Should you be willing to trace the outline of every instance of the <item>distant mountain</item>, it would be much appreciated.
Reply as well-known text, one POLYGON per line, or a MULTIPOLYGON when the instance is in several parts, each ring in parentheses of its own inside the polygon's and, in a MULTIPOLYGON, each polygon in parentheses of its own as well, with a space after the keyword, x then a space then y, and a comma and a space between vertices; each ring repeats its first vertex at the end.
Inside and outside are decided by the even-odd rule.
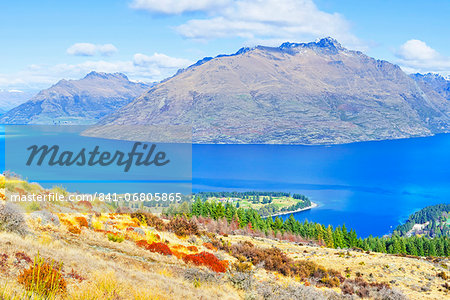
POLYGON ((37 93, 33 91, 8 90, 0 90, 0 114, 4 113, 17 106, 25 102, 31 98, 37 93))
POLYGON ((103 73, 91 72, 82 79, 78 80, 62 80, 57 83, 48 89, 42 91, 30 100, 11 110, 5 114, 0 118, 0 123, 5 124, 91 124, 96 123, 99 119, 129 103, 135 98, 150 88, 150 86, 142 83, 131 82, 124 74, 118 73, 111 74, 103 73))
POLYGON ((450 80, 448 80, 442 76, 438 74, 429 73, 425 74, 416 73, 409 75, 418 83, 422 90, 426 91, 428 93, 434 94, 444 98, 450 102, 450 80))
POLYGON ((331 144, 425 136, 450 130, 449 101, 424 90, 397 66, 385 61, 373 59, 360 52, 345 49, 334 39, 326 38, 317 42, 307 43, 284 43, 279 47, 258 46, 253 48, 244 48, 232 55, 221 55, 214 58, 205 58, 152 88, 145 94, 100 121, 99 126, 90 130, 85 134, 100 136, 113 135, 101 125, 125 124, 188 125, 193 127, 193 141, 197 143, 270 143, 293 144, 331 144))

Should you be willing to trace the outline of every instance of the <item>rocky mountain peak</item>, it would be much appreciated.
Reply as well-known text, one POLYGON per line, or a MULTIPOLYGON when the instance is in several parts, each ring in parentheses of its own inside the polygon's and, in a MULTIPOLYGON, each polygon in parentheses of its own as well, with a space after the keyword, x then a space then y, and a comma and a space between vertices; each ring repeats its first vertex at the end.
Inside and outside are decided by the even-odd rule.
POLYGON ((83 79, 111 79, 115 78, 117 79, 128 80, 128 78, 125 74, 121 73, 108 73, 92 71, 86 75, 83 79))

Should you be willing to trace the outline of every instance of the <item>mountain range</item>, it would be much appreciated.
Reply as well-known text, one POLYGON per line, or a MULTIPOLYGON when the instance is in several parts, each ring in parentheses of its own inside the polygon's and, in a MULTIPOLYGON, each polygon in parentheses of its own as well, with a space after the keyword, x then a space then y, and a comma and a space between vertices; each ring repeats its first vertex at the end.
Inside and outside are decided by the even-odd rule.
POLYGON ((249 143, 310 144, 332 144, 425 136, 448 131, 450 127, 450 103, 448 99, 448 88, 444 89, 440 78, 429 76, 408 76, 398 66, 386 61, 374 59, 358 51, 347 50, 331 37, 316 42, 306 43, 284 43, 278 47, 259 46, 252 48, 243 48, 231 55, 220 55, 214 58, 205 58, 155 86, 129 104, 102 119, 97 126, 88 131, 88 135, 107 137, 113 134, 103 126, 127 124, 178 125, 192 126, 194 143, 249 143))
POLYGON ((40 92, 30 100, 5 113, 0 119, 0 123, 5 124, 92 124, 97 122, 101 118, 129 103, 135 98, 150 88, 147 84, 132 82, 123 74, 119 73, 110 74, 106 73, 91 72, 83 78, 79 80, 62 80, 51 87, 40 92))
POLYGON ((242 143, 315 144, 333 144, 426 136, 450 131, 450 81, 437 74, 406 74, 398 66, 383 60, 374 59, 358 51, 347 50, 332 38, 325 38, 318 41, 309 43, 284 43, 278 47, 257 46, 252 48, 243 48, 233 54, 207 57, 153 86, 129 81, 125 75, 119 73, 111 74, 92 72, 80 80, 62 80, 50 88, 42 91, 29 101, 9 111, 0 119, 1 123, 26 124, 97 124, 85 133, 92 136, 107 137, 116 135, 118 129, 109 125, 155 125, 165 129, 169 125, 182 125, 192 127, 193 143, 242 143))

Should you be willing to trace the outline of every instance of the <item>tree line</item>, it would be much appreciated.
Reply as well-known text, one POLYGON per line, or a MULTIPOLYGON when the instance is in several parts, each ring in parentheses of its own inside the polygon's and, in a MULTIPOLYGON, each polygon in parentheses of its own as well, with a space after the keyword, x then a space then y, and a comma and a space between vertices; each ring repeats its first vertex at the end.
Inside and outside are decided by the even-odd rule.
POLYGON ((429 223, 423 230, 425 235, 432 237, 450 236, 450 225, 446 223, 450 215, 450 204, 438 204, 436 205, 428 206, 416 212, 409 216, 407 220, 404 224, 400 225, 396 228, 395 233, 401 236, 405 235, 412 229, 415 224, 422 224, 429 223))
POLYGON ((443 236, 433 238, 419 237, 406 237, 395 234, 391 236, 381 237, 375 237, 371 236, 364 238, 358 237, 354 229, 347 229, 345 225, 334 227, 331 225, 326 226, 318 223, 305 221, 301 222, 295 219, 292 215, 284 221, 281 217, 262 217, 258 211, 254 209, 237 208, 233 205, 229 203, 223 204, 219 202, 209 201, 203 201, 198 196, 190 207, 188 215, 193 216, 211 218, 215 220, 226 219, 228 223, 237 222, 241 228, 249 227, 254 230, 258 230, 268 235, 271 233, 290 233, 300 236, 305 239, 314 240, 331 248, 359 248, 365 251, 370 251, 394 254, 402 254, 418 256, 450 256, 450 238, 443 236))

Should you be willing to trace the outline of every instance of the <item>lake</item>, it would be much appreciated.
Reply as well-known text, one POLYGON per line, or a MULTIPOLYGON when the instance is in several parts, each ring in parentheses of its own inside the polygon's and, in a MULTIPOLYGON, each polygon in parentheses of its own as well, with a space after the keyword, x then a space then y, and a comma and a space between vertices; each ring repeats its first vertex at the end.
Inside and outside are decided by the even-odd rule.
POLYGON ((306 195, 320 206, 311 210, 294 214, 296 219, 302 221, 306 219, 324 224, 341 225, 345 223, 348 228, 354 228, 361 237, 387 234, 410 214, 428 205, 450 202, 450 135, 443 134, 432 137, 357 143, 331 146, 259 145, 193 145, 193 191, 252 190, 283 191, 301 193, 306 195))
MULTIPOLYGON (((232 191, 259 190, 292 192, 305 194, 314 202, 318 203, 320 207, 294 214, 295 218, 301 221, 306 219, 324 224, 341 225, 345 223, 348 228, 354 228, 361 237, 387 234, 410 214, 426 206, 441 203, 448 203, 450 198, 450 135, 443 134, 431 137, 325 146, 267 145, 192 145, 192 188, 194 192, 203 191, 232 191)), ((0 155, 4 156, 4 146, 2 142, 0 155)), ((4 170, 4 159, 0 167, 4 170)))

